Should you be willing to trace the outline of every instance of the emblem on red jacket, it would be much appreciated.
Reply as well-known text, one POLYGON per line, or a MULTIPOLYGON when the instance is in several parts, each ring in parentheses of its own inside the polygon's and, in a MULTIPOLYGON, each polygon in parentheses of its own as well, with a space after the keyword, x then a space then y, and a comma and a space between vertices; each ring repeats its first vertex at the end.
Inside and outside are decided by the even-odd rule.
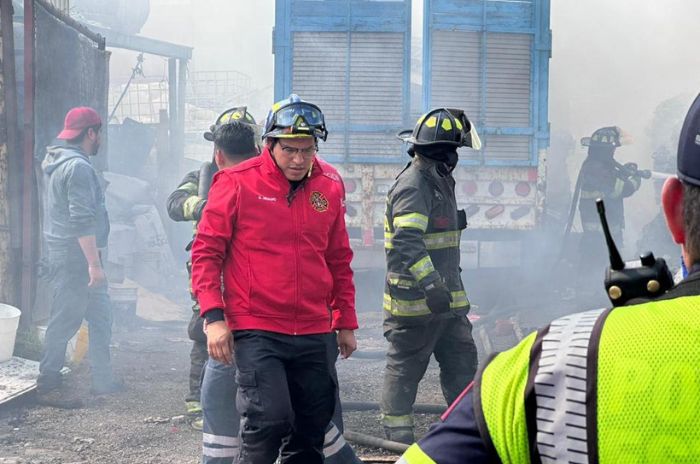
POLYGON ((310 201, 314 209, 319 212, 324 212, 328 210, 328 201, 324 195, 321 192, 315 191, 311 192, 310 201))

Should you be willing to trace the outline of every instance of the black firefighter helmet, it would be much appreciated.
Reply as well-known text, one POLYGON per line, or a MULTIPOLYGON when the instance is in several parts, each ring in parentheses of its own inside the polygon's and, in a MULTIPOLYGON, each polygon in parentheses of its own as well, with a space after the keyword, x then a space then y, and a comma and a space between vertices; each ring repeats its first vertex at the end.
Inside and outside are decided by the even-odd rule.
POLYGON ((597 129, 590 137, 585 137, 581 139, 581 145, 585 147, 608 147, 617 148, 632 143, 631 138, 626 132, 619 127, 615 126, 609 126, 597 129))
POLYGON ((467 117, 463 110, 447 108, 438 108, 430 111, 419 118, 413 130, 405 130, 396 135, 399 139, 416 147, 444 146, 457 148, 462 147, 470 147, 476 150, 481 149, 481 141, 476 130, 467 117))

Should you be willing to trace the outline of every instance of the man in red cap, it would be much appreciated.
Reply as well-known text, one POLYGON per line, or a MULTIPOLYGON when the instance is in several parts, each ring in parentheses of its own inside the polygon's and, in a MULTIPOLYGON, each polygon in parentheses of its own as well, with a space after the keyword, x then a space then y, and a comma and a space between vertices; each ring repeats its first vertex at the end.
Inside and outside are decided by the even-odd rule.
POLYGON ((65 117, 64 128, 57 137, 65 144, 50 147, 42 165, 45 176, 46 193, 45 202, 47 218, 44 230, 50 264, 52 285, 54 289, 51 316, 46 334, 38 381, 38 397, 40 402, 59 407, 79 407, 82 402, 68 399, 60 387, 62 378, 60 372, 64 365, 67 343, 78 331, 84 319, 89 323, 89 358, 91 369, 93 394, 108 394, 121 390, 122 384, 113 379, 109 350, 112 320, 111 307, 99 249, 106 247, 109 231, 109 221, 105 205, 105 197, 98 176, 89 159, 97 154, 100 146, 102 119, 94 109, 86 107, 72 108, 65 117))

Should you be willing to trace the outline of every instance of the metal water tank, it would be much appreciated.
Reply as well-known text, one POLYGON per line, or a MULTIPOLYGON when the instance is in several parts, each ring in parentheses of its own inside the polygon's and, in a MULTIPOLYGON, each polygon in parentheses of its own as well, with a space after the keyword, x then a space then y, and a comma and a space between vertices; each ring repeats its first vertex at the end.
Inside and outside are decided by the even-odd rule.
POLYGON ((128 34, 137 34, 147 21, 150 11, 150 0, 71 0, 71 12, 76 15, 80 15, 88 21, 93 21, 105 27, 128 34))

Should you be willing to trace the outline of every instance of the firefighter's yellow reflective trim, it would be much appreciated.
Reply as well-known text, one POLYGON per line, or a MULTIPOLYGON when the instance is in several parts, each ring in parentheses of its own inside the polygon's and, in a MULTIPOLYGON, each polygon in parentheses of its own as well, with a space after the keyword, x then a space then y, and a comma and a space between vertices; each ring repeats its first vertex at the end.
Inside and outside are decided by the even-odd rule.
POLYGON ((425 299, 413 300, 402 300, 392 299, 391 295, 384 293, 384 300, 383 309, 395 316, 402 316, 407 317, 420 316, 430 314, 430 312, 425 299))
POLYGON ((403 427, 413 427, 414 423, 412 415, 406 415, 396 416, 382 414, 382 425, 390 428, 403 427))
POLYGON ((397 462, 396 464, 438 464, 434 460, 427 455, 419 446, 417 442, 409 447, 403 455, 397 462))
POLYGON ((442 249, 455 247, 459 247, 459 244, 461 235, 459 231, 449 231, 440 233, 426 234, 422 237, 427 250, 431 250, 442 249))
POLYGON ((463 130, 463 126, 459 119, 455 119, 455 122, 458 130, 462 131, 463 130))
POLYGON ((582 190, 580 195, 582 200, 583 199, 590 199, 605 198, 605 194, 599 191, 592 191, 582 190))
MULTIPOLYGON (((384 299, 383 309, 395 316, 411 317, 431 314, 425 299, 409 300, 401 300, 393 298, 385 292, 384 299)), ((451 293, 453 300, 449 307, 456 310, 469 308, 469 302, 465 291, 456 291, 451 293)))
POLYGON ((177 190, 181 190, 186 192, 192 195, 196 195, 198 192, 198 185, 195 183, 191 182, 187 182, 179 186, 177 190))
POLYGON ((613 191, 610 196, 610 198, 618 198, 621 196, 624 189, 625 183, 622 179, 617 178, 615 184, 613 191))
POLYGON ((464 308, 462 307, 469 306, 469 302, 465 291, 458 291, 456 292, 451 292, 452 297, 453 301, 450 304, 451 309, 464 308))
POLYGON ((449 131, 452 130, 453 127, 451 121, 448 119, 443 119, 441 126, 445 131, 449 131))
POLYGON ((393 225, 394 229, 403 228, 415 228, 420 230, 424 233, 427 229, 429 220, 427 216, 417 213, 410 213, 404 215, 398 216, 393 219, 393 225))
POLYGON ((430 128, 432 128, 436 127, 437 123, 437 119, 435 116, 431 116, 425 121, 425 125, 430 128))
POLYGON ((409 267, 409 270, 416 280, 419 282, 435 271, 434 266, 430 257, 426 255, 426 256, 417 261, 416 263, 409 267))
POLYGON ((186 220, 194 220, 194 212, 199 204, 203 199, 196 195, 188 198, 183 204, 183 215, 186 220))
POLYGON ((390 285, 396 286, 400 288, 404 288, 408 289, 413 288, 417 288, 417 283, 413 280, 404 279, 392 277, 389 277, 387 280, 390 285))
POLYGON ((384 218, 384 231, 387 232, 391 232, 390 225, 387 217, 385 215, 384 218))
MULTIPOLYGON (((423 234, 423 240, 427 250, 433 250, 451 248, 457 248, 459 247, 461 235, 459 231, 451 231, 447 232, 430 234, 423 234)), ((385 230, 384 237, 384 243, 385 249, 394 249, 393 242, 394 233, 385 230)))
POLYGON ((394 234, 390 232, 386 231, 385 230, 384 237, 384 245, 385 249, 393 249, 393 244, 392 242, 394 234))

